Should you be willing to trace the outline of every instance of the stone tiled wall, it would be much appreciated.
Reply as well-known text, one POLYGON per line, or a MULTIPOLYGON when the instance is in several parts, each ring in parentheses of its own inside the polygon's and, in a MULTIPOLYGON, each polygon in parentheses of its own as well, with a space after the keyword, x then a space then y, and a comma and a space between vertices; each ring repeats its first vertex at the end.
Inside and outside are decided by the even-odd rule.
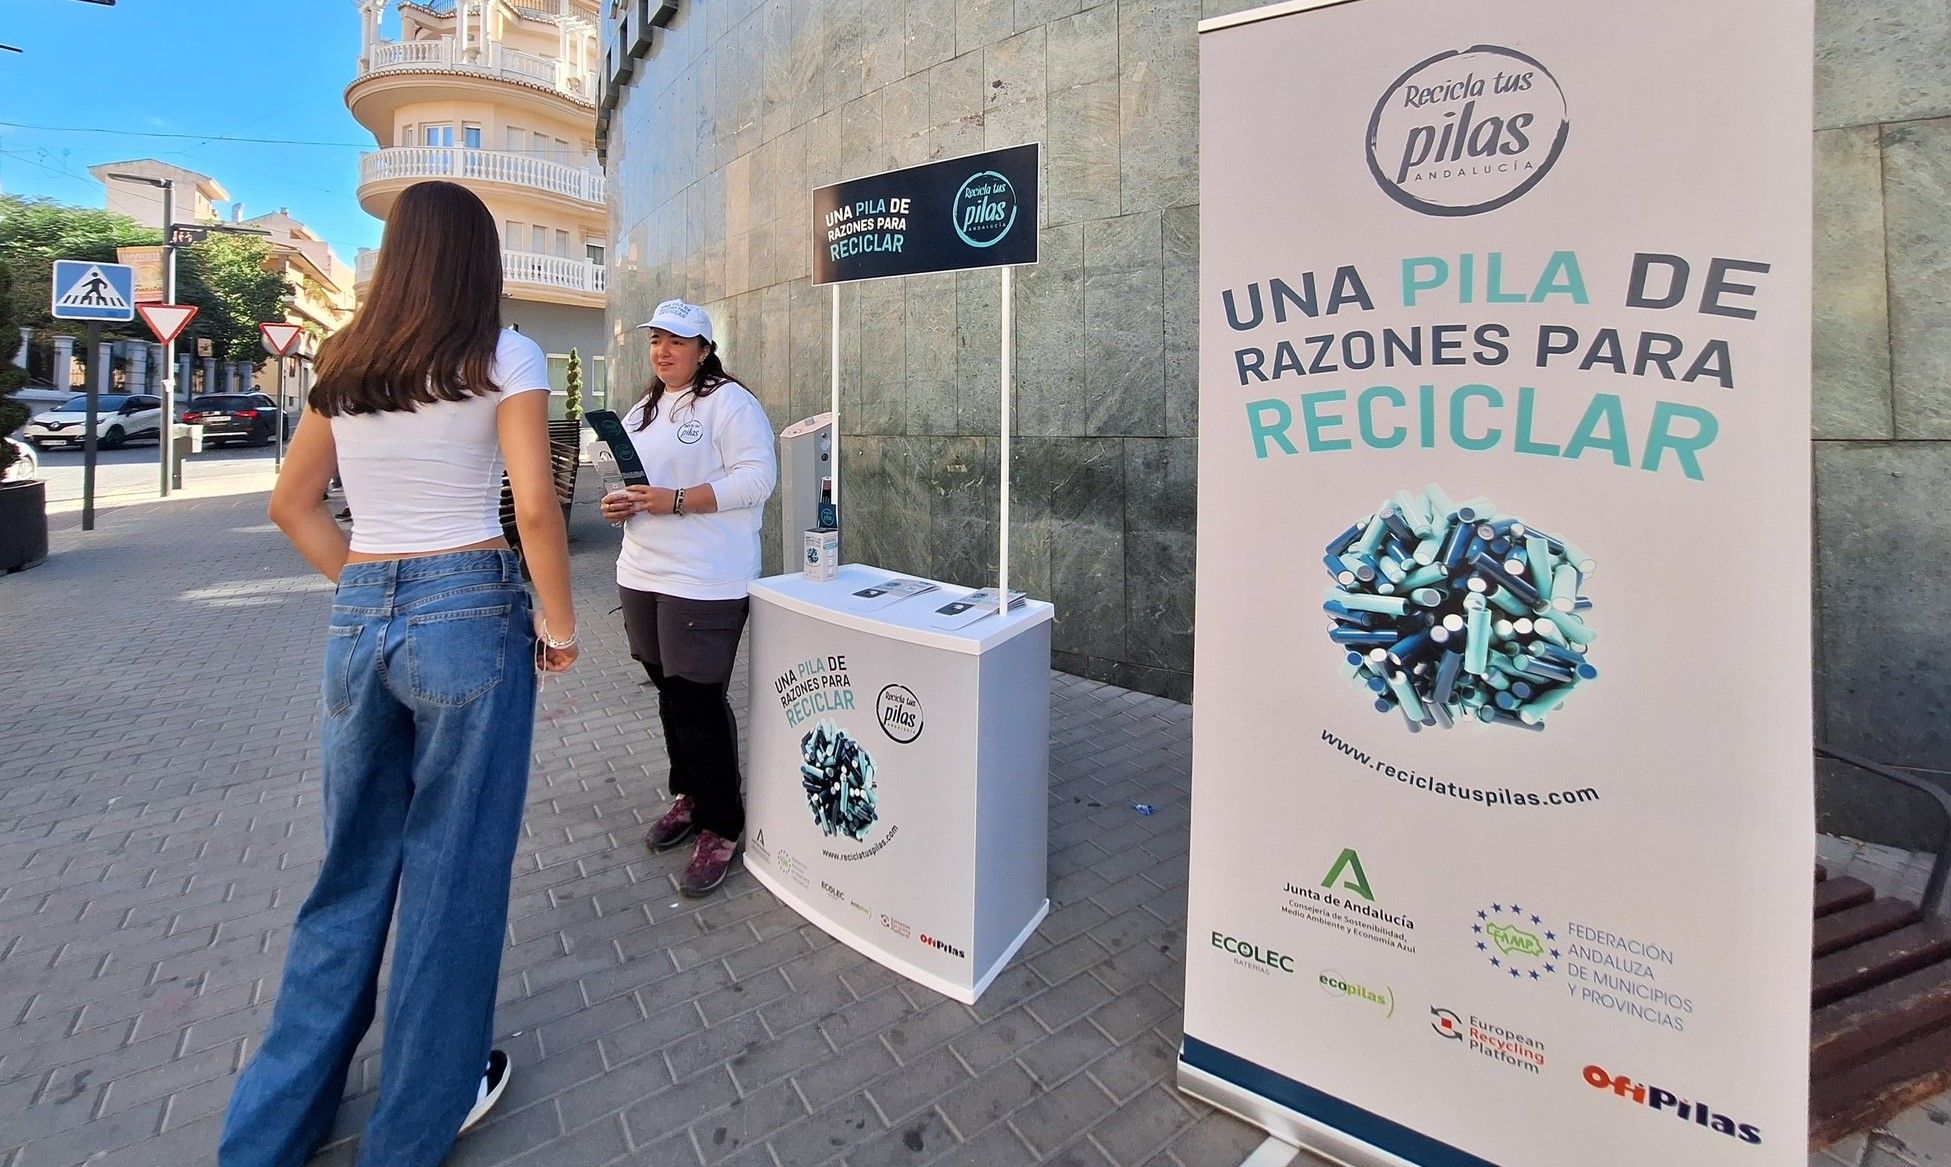
POLYGON ((1951 771, 1951 600, 1946 599, 1944 563, 1951 561, 1951 7, 1942 0, 1818 0, 1815 171, 1815 388, 1813 452, 1816 481, 1817 735, 1878 759, 1951 771))
MULTIPOLYGON (((1056 659, 1065 670, 1182 698, 1189 690, 1195 480, 1197 197, 1196 20, 1254 5, 1250 0, 718 0, 683 6, 618 107, 609 148, 616 250, 612 318, 616 386, 643 383, 643 349, 620 331, 668 294, 706 302, 719 317, 726 354, 781 425, 827 407, 828 290, 807 285, 808 188, 846 177, 1035 139, 1045 143, 1043 262, 1019 274, 1011 578, 1057 604, 1056 659)), ((1815 417, 1818 733, 1890 761, 1951 769, 1951 624, 1935 583, 1951 558, 1951 12, 1944 0, 1819 0, 1817 35, 1815 417)), ((848 557, 971 584, 990 578, 995 559, 997 276, 988 272, 856 285, 841 290, 848 557)))
MULTIPOLYGON (((641 386, 647 374, 641 342, 620 331, 665 296, 683 295, 710 306, 720 323, 725 357, 781 426, 828 407, 829 290, 808 285, 809 188, 848 177, 1032 140, 1044 143, 1041 264, 1017 273, 1011 582, 1057 605, 1053 644, 1060 669, 1184 699, 1190 691, 1196 393, 1197 141, 1195 0, 717 0, 682 5, 616 109, 607 154, 613 194, 613 384, 641 386)), ((844 476, 842 506, 847 558, 973 585, 994 579, 997 555, 999 275, 991 270, 852 285, 841 289, 844 476)), ((777 557, 776 513, 767 517, 768 568, 777 557)))

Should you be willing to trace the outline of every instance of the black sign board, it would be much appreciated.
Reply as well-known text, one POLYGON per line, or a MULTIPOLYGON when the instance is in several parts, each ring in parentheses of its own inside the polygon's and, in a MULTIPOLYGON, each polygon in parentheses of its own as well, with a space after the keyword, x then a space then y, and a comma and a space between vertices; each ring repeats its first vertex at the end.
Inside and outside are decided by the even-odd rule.
POLYGON ((1030 264, 1038 261, 1038 145, 1032 143, 854 179, 812 191, 813 285, 925 273, 1030 264))

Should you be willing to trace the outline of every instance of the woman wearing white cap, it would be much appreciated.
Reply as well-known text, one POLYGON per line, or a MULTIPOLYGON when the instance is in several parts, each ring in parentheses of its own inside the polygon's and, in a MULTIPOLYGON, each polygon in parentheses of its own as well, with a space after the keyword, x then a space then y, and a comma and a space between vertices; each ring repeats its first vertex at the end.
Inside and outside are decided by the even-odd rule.
POLYGON ((667 300, 641 328, 649 330, 654 377, 644 396, 623 420, 652 485, 626 487, 603 497, 604 518, 625 525, 617 577, 632 655, 642 663, 659 693, 660 717, 670 762, 672 803, 646 834, 646 845, 661 852, 696 836, 692 856, 680 880, 683 894, 702 897, 723 881, 744 826, 735 720, 725 693, 748 609, 747 584, 760 573, 760 520, 777 475, 773 430, 758 399, 726 372, 717 353, 709 313, 682 300, 667 300))

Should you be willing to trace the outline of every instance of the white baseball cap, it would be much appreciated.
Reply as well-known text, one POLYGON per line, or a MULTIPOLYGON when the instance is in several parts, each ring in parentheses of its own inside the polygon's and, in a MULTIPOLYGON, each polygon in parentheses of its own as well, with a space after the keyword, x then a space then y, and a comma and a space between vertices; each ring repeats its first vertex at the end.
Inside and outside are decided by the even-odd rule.
POLYGON ((690 337, 701 337, 708 342, 715 343, 711 317, 705 309, 680 299, 670 299, 658 305, 652 318, 636 327, 663 329, 675 335, 690 337))

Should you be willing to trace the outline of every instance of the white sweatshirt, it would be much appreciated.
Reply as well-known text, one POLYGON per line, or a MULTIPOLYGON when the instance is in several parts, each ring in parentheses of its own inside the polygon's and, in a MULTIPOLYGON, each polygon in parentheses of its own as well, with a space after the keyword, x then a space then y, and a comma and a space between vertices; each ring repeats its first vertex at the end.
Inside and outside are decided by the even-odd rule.
POLYGON ((762 406, 746 387, 727 381, 701 399, 688 390, 664 393, 651 424, 639 430, 648 396, 625 413, 623 421, 652 486, 671 488, 710 483, 716 496, 716 513, 636 514, 625 523, 616 581, 625 588, 701 600, 739 599, 747 596, 747 584, 761 571, 760 530, 764 505, 775 487, 777 472, 773 430, 762 406))

